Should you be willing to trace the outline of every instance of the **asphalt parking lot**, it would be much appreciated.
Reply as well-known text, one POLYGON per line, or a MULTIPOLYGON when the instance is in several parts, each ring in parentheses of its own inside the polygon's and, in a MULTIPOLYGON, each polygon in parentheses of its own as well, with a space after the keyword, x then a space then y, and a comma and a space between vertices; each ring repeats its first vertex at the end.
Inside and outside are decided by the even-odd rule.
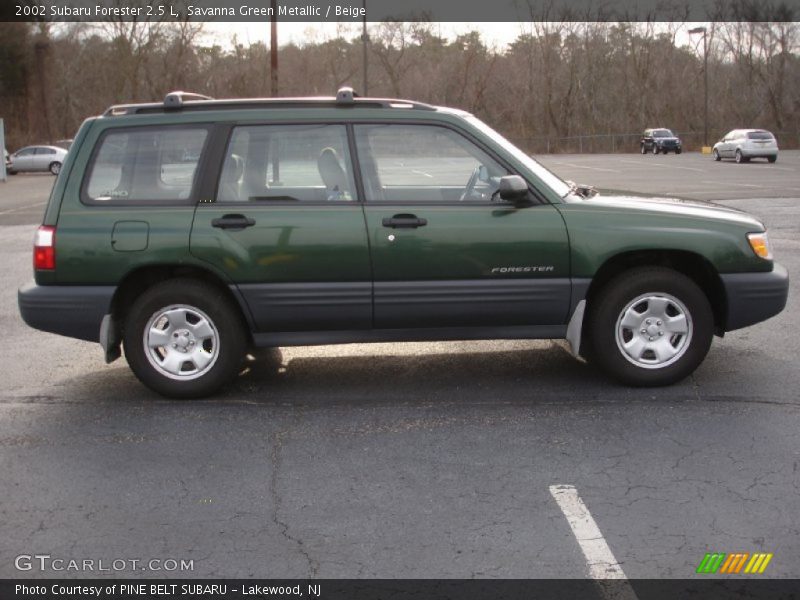
MULTIPOLYGON (((617 386, 552 342, 538 341, 358 345, 288 349, 260 360, 216 399, 188 402, 163 400, 140 386, 122 360, 105 366, 98 346, 29 330, 21 321, 16 308, 16 288, 30 279, 30 243, 54 178, 20 175, 0 184, 0 336, 6 352, 0 394, 0 577, 82 576, 106 574, 17 570, 13 564, 19 554, 46 553, 63 559, 193 559, 191 572, 146 572, 147 576, 237 577, 576 578, 589 576, 590 568, 556 494, 557 486, 574 486, 624 573, 630 578, 690 578, 706 552, 772 552, 767 577, 800 578, 800 395, 798 286, 793 286, 786 311, 766 323, 716 339, 706 361, 690 379, 669 388, 638 390, 617 386)), ((675 194, 718 201, 753 212, 767 223, 776 257, 792 274, 800 272, 800 152, 786 150, 775 165, 718 163, 698 154, 549 156, 541 160, 563 177, 604 188, 675 194)), ((129 567, 111 575, 141 574, 129 567)))

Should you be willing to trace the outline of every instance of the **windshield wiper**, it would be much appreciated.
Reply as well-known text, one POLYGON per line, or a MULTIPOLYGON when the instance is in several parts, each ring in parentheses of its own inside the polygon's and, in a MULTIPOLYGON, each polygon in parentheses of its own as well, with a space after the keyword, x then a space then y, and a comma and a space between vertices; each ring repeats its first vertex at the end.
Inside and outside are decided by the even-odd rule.
POLYGON ((569 186, 569 192, 583 198, 588 198, 592 197, 598 193, 597 189, 592 186, 584 184, 578 184, 570 180, 566 180, 566 182, 569 186))

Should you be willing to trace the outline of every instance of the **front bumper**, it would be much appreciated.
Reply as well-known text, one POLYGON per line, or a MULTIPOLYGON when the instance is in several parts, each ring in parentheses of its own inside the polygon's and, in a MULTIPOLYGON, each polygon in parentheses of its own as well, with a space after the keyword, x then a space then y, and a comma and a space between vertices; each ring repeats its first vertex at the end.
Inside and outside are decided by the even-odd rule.
POLYGON ((725 288, 727 300, 727 317, 725 325, 725 331, 730 331, 742 328, 765 320, 781 312, 787 303, 789 284, 788 270, 775 262, 772 272, 725 274, 720 275, 725 288))
POLYGON ((18 304, 21 315, 26 324, 36 329, 88 341, 98 342, 100 338, 100 330, 103 317, 110 312, 111 303, 116 287, 112 286, 40 286, 32 282, 18 289, 18 304))

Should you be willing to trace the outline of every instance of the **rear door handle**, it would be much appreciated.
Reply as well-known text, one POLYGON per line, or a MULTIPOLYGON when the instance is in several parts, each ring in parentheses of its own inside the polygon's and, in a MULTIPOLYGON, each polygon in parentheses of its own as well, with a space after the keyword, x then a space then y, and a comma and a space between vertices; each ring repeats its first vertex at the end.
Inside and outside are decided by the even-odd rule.
POLYGON ((211 221, 213 227, 224 229, 242 229, 253 226, 256 224, 255 220, 240 214, 227 214, 220 218, 216 218, 211 221))
POLYGON ((419 218, 412 214, 397 214, 390 218, 383 218, 382 225, 389 228, 417 228, 427 225, 427 220, 423 218, 419 218))

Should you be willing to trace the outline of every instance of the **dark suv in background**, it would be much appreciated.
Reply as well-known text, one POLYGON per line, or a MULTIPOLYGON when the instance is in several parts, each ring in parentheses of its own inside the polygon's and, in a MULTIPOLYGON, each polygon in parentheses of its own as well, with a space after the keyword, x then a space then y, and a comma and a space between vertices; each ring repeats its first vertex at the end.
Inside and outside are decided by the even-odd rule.
POLYGON ((645 129, 640 142, 640 150, 643 155, 650 151, 654 154, 673 152, 679 155, 682 151, 682 145, 681 141, 671 130, 663 128, 645 129))

